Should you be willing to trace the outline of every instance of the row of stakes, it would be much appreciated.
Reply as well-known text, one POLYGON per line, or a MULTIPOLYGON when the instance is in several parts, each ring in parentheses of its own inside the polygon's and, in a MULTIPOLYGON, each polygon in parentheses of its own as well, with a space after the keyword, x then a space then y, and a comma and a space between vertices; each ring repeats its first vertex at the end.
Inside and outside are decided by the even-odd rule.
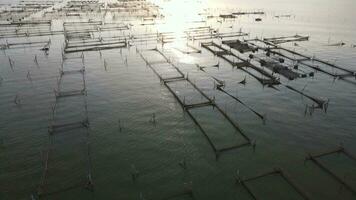
MULTIPOLYGON (((14 72, 15 66, 15 60, 14 60, 8 56, 8 59, 9 65, 12 71, 14 72)), ((39 50, 42 50, 46 52, 47 54, 49 50, 49 46, 51 42, 51 40, 49 40, 49 42, 41 49, 39 50)), ((33 60, 37 67, 39 67, 39 63, 38 60, 37 55, 35 55, 33 60)), ((28 72, 26 76, 27 79, 32 82, 32 80, 30 70, 28 70, 28 72)), ((4 78, 0 76, 0 86, 4 80, 4 78)))
MULTIPOLYGON (((13 101, 15 105, 21 105, 21 100, 20 95, 17 94, 14 99, 14 101, 13 101)), ((15 61, 9 57, 8 56, 9 63, 12 70, 13 71, 14 71, 14 67, 15 61)), ((32 82, 32 78, 30 70, 28 70, 26 77, 30 82, 32 82)), ((35 55, 34 61, 37 66, 39 66, 38 59, 37 60, 37 55, 35 55)), ((0 75, 0 87, 1 85, 4 80, 0 75)))
MULTIPOLYGON (((225 84, 223 81, 219 80, 214 77, 213 77, 214 79, 217 83, 217 89, 226 93, 226 91, 223 91, 222 87, 223 88, 225 84)), ((250 110, 256 114, 265 122, 265 115, 262 115, 257 112, 251 108, 247 106, 250 110)), ((154 112, 150 121, 152 124, 156 124, 156 120, 154 112)), ((306 109, 314 110, 315 106, 316 105, 309 106, 307 105, 306 109)), ((242 84, 246 84, 246 78, 245 76, 244 80, 243 80, 238 83, 242 84)), ((105 70, 107 67, 107 63, 105 59, 104 60, 104 64, 105 70)), ((122 129, 121 125, 121 122, 119 120, 119 125, 120 133, 122 129)), ((199 68, 204 68, 198 65, 197 66, 198 68, 203 71, 204 70, 199 68)), ((216 66, 215 64, 214 67, 219 67, 219 62, 216 66)), ((100 55, 102 58, 102 55, 100 51, 100 55)), ((244 102, 240 102, 244 105, 246 105, 242 103, 244 102)), ((313 111, 309 111, 310 113, 313 111)), ((126 61, 125 63, 127 63, 127 60, 126 61)), ((127 59, 127 57, 125 58, 127 59)))
MULTIPOLYGON (((199 70, 204 72, 208 74, 214 81, 214 88, 226 94, 236 100, 244 106, 246 107, 264 121, 263 122, 265 125, 266 117, 266 116, 257 112, 257 111, 252 108, 243 102, 235 96, 234 96, 230 94, 224 90, 225 85, 225 81, 219 79, 211 75, 203 69, 207 68, 205 67, 207 66, 202 66, 198 64, 196 64, 196 65, 199 70)), ((246 75, 243 80, 238 82, 239 84, 246 85, 247 82, 246 75)), ((219 67, 219 63, 217 64, 210 67, 219 67)), ((187 76, 188 78, 188 73, 187 76)))
MULTIPOLYGON (((40 49, 40 50, 45 52, 47 56, 48 54, 48 52, 50 48, 51 40, 49 39, 48 43, 40 49)), ((12 71, 14 71, 15 65, 15 61, 8 56, 8 59, 9 65, 12 71)), ((35 55, 33 60, 37 67, 39 67, 39 63, 38 60, 37 55, 35 55)))
MULTIPOLYGON (((109 70, 108 69, 108 63, 105 58, 103 58, 103 56, 101 52, 102 51, 99 51, 100 59, 103 59, 103 64, 105 71, 109 70)), ((128 66, 128 59, 126 55, 125 58, 124 63, 127 68, 128 66)), ((121 57, 122 55, 122 51, 120 51, 121 57)))
MULTIPOLYGON (((312 105, 306 104, 304 113, 305 115, 309 114, 310 116, 314 113, 315 109, 322 109, 326 114, 328 107, 329 103, 329 99, 325 100, 314 97, 311 96, 306 94, 303 92, 305 88, 305 86, 302 91, 297 90, 287 85, 286 86, 287 88, 300 94, 305 97, 306 97, 314 102, 312 105)), ((246 85, 246 77, 244 80, 239 83, 246 85)), ((314 77, 314 72, 309 73, 310 77, 314 77)), ((285 60, 281 58, 280 57, 279 62, 283 63, 284 61, 285 60)), ((219 86, 216 88, 220 89, 222 84, 216 84, 219 86)), ((298 65, 296 65, 295 64, 294 69, 298 69, 298 65)), ((199 69, 201 70, 200 67, 199 69)), ((213 78, 215 79, 214 76, 213 78)), ((256 114, 255 111, 254 113, 256 114)), ((267 54, 269 54, 268 52, 267 54)), ((202 71, 204 71, 203 69, 202 71)), ((263 117, 262 118, 263 120, 263 117)))
MULTIPOLYGON (((154 113, 153 112, 152 119, 151 117, 150 122, 155 124, 156 122, 156 118, 154 113)), ((134 171, 133 176, 134 177, 138 177, 139 172, 136 170, 132 170, 134 171)), ((185 166, 183 168, 187 167, 186 166, 185 161, 184 159, 184 162, 178 164, 181 166, 185 166)), ((34 60, 37 65, 38 65, 38 62, 37 57, 36 55, 34 60)), ((29 71, 27 77, 30 81, 31 79, 30 72, 29 71)), ((16 95, 15 102, 20 102, 19 97, 18 99, 18 95, 17 97, 16 95)), ((122 130, 121 123, 119 120, 120 131, 122 130)), ((14 63, 9 57, 9 62, 13 64, 14 63)), ((105 69, 107 64, 105 60, 104 61, 105 69)), ((219 82, 220 81, 216 81, 220 84, 219 87, 222 85, 224 85, 219 82)), ((247 81, 245 80, 243 81, 241 81, 245 83, 247 81)), ((127 64, 127 59, 126 62, 127 64)), ((135 179, 137 178, 132 178, 135 179)), ((101 55, 101 52, 100 53, 101 55)))

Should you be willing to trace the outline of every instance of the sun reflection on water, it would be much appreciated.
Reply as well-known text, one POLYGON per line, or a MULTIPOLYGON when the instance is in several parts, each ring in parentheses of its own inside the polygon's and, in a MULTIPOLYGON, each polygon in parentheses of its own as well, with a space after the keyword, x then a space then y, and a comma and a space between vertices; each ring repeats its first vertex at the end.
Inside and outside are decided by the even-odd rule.
MULTIPOLYGON (((155 25, 158 32, 166 32, 171 33, 172 37, 168 38, 170 46, 175 47, 182 48, 186 47, 187 40, 184 38, 186 30, 192 27, 197 26, 194 22, 202 21, 202 17, 198 14, 202 12, 204 3, 207 0, 169 0, 171 1, 163 0, 153 0, 151 1, 160 6, 163 15, 165 16, 164 23, 155 25)), ((189 63, 193 63, 194 59, 190 56, 182 53, 178 51, 174 51, 179 57, 181 62, 189 63)))

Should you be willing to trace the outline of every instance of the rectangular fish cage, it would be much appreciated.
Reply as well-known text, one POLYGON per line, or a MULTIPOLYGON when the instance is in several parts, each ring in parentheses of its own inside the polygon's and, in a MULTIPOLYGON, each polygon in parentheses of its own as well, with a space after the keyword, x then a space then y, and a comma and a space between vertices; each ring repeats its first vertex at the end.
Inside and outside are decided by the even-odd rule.
POLYGON ((167 87, 176 98, 185 108, 194 107, 194 105, 208 104, 212 103, 210 99, 206 98, 202 92, 193 86, 190 81, 185 79, 182 79, 180 80, 165 82, 166 87, 167 87))
POLYGON ((296 34, 297 35, 289 36, 278 37, 268 38, 264 38, 263 40, 270 43, 276 44, 280 44, 284 43, 293 42, 308 41, 309 40, 309 36, 303 36, 296 34))
POLYGON ((192 45, 188 44, 184 45, 183 45, 179 47, 175 47, 175 49, 182 53, 187 54, 201 53, 201 50, 197 48, 192 45))
POLYGON ((289 80, 293 80, 299 78, 304 78, 308 77, 311 73, 307 73, 300 71, 299 67, 296 69, 294 65, 290 63, 289 64, 285 63, 284 59, 271 55, 267 56, 262 54, 253 54, 255 55, 251 56, 255 60, 259 62, 262 66, 268 69, 274 73, 280 74, 280 75, 289 80))
POLYGON ((251 145, 251 141, 243 132, 221 108, 192 82, 188 79, 184 77, 183 73, 180 72, 179 68, 170 61, 163 52, 157 49, 153 50, 147 50, 150 52, 156 54, 154 61, 150 62, 148 57, 144 57, 147 51, 140 52, 141 56, 147 64, 156 74, 181 105, 183 109, 187 112, 196 125, 206 138, 215 154, 217 159, 221 153, 251 145), (165 73, 157 71, 154 67, 154 63, 161 63, 164 62, 166 66, 176 70, 181 73, 182 77, 163 78, 161 74, 165 73), (230 139, 225 139, 226 135, 222 136, 220 132, 220 134, 215 133, 220 131, 223 126, 225 131, 227 128, 229 131, 223 133, 228 135, 230 139), (201 108, 209 113, 209 117, 200 114, 201 108), (157 55, 162 58, 157 60, 157 55))
POLYGON ((214 152, 217 158, 223 153, 243 147, 251 145, 251 141, 233 121, 227 116, 225 112, 215 105, 196 105, 198 106, 191 107, 187 109, 187 112, 197 126, 204 135, 208 141, 214 152))
POLYGON ((12 22, 0 24, 0 38, 14 38, 25 37, 44 36, 48 36, 52 35, 61 34, 64 32, 60 31, 52 31, 52 25, 51 20, 44 20, 42 21, 37 21, 36 23, 29 21, 16 22, 12 22))
POLYGON ((352 178, 348 180, 347 174, 350 174, 352 176, 355 169, 356 163, 356 157, 348 152, 347 150, 342 147, 340 147, 335 149, 324 152, 317 154, 311 154, 305 159, 311 161, 318 166, 321 170, 325 171, 325 173, 329 174, 332 178, 339 182, 340 184, 351 192, 355 195, 356 193, 355 180, 354 182, 352 178), (341 166, 342 169, 341 172, 346 173, 342 175, 341 176, 340 170, 334 169, 339 167, 335 167, 336 164, 335 161, 326 162, 326 160, 322 160, 334 156, 339 156, 337 157, 343 156, 344 163, 347 163, 347 165, 341 166), (344 161, 346 160, 347 162, 344 161), (333 167, 334 164, 334 168, 333 167))
POLYGON ((78 189, 87 189, 92 191, 93 187, 93 183, 91 173, 91 158, 89 138, 89 123, 86 98, 85 75, 85 68, 83 64, 79 69, 71 65, 71 61, 75 60, 83 62, 85 56, 74 57, 76 56, 68 57, 64 54, 56 92, 56 100, 52 110, 52 118, 48 128, 49 138, 47 149, 43 156, 43 171, 39 185, 35 194, 38 198, 47 198, 50 196, 78 189))
POLYGON ((49 149, 46 152, 43 157, 43 174, 36 194, 41 198, 76 189, 82 189, 88 186, 89 181, 89 167, 88 152, 87 129, 76 129, 70 130, 51 136, 49 149))
POLYGON ((262 43, 267 46, 262 47, 259 45, 257 45, 258 48, 263 50, 268 54, 272 54, 277 55, 284 59, 287 59, 305 68, 309 68, 314 71, 323 73, 332 77, 335 79, 338 79, 351 84, 356 85, 356 81, 353 80, 356 76, 356 72, 343 66, 340 66, 334 63, 317 58, 314 56, 310 56, 300 52, 283 47, 277 45, 272 43, 257 39, 252 40, 254 41, 258 41, 260 45, 262 43))
POLYGON ((184 74, 176 67, 172 65, 168 59, 155 50, 148 50, 150 51, 145 51, 141 53, 140 52, 141 57, 160 79, 160 80, 165 82, 175 80, 179 80, 184 79, 184 74), (151 61, 148 60, 148 55, 154 55, 154 57, 150 57, 151 61))
POLYGON ((311 198, 293 181, 286 172, 279 168, 273 170, 253 177, 247 178, 236 177, 237 183, 241 185, 254 200, 265 199, 303 199, 308 200, 311 198), (280 191, 288 191, 285 193, 280 191))
POLYGON ((22 41, 18 41, 14 42, 7 40, 4 43, 0 44, 0 50, 14 49, 27 48, 34 48, 43 49, 47 47, 49 48, 51 41, 50 39, 46 39, 48 40, 44 40, 22 41))
POLYGON ((85 22, 80 21, 76 22, 69 22, 63 24, 65 32, 65 46, 64 53, 71 53, 89 51, 98 51, 108 49, 123 48, 127 47, 128 43, 128 36, 115 37, 101 36, 95 36, 96 33, 104 34, 106 32, 113 32, 129 30, 129 26, 124 24, 114 25, 116 24, 106 24, 101 21, 89 21, 85 22))
POLYGON ((229 63, 232 67, 237 67, 237 69, 241 70, 247 73, 253 77, 257 80, 263 85, 270 85, 268 86, 276 85, 280 84, 279 80, 270 73, 265 70, 262 68, 257 66, 246 59, 244 59, 238 56, 234 53, 227 49, 213 42, 208 42, 210 43, 202 43, 202 47, 213 53, 215 55, 229 63))
POLYGON ((239 40, 225 40, 227 41, 222 41, 222 44, 224 44, 240 52, 241 53, 249 52, 253 52, 257 51, 257 48, 252 46, 245 42, 243 42, 239 40))

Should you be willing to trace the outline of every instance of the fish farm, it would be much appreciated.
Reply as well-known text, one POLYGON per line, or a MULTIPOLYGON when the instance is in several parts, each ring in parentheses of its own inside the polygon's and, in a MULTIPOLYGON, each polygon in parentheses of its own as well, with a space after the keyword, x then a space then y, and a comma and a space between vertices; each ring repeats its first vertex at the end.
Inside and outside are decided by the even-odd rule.
POLYGON ((76 199, 174 200, 356 200, 356 27, 354 9, 356 4, 354 0, 326 0, 321 3, 317 0, 282 1, 214 0, 0 0, 0 138, 0 200, 76 199))

